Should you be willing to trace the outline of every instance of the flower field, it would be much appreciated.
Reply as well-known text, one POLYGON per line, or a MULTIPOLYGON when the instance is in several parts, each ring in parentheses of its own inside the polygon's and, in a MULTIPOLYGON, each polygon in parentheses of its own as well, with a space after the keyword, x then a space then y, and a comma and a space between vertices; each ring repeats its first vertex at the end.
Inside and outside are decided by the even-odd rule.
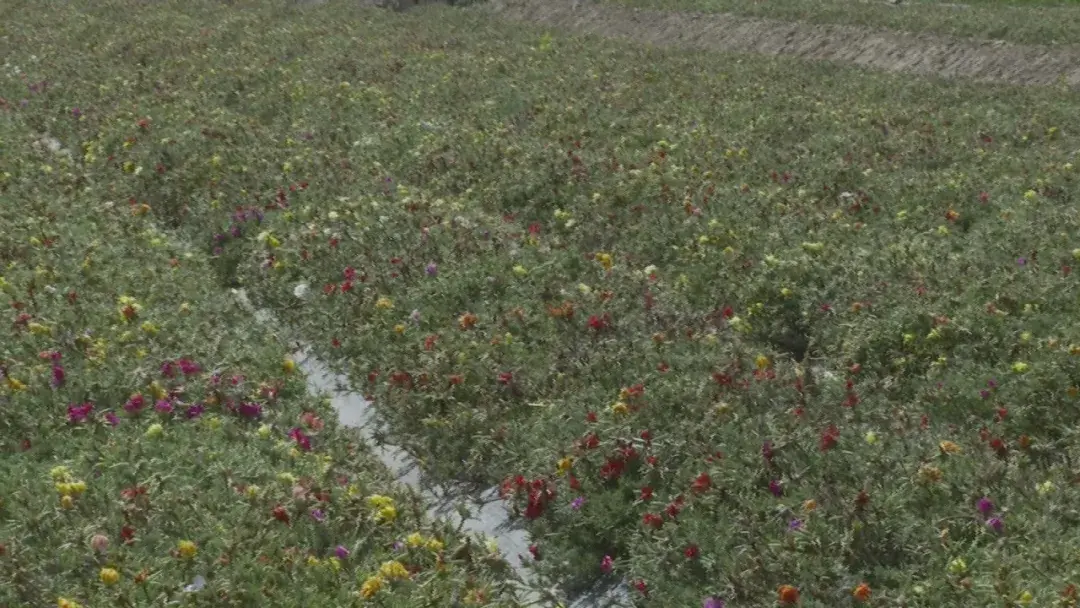
POLYGON ((312 7, 270 2, 54 3, 44 12, 18 0, 0 30, 0 206, 3 286, 12 325, 1 351, 0 605, 222 605, 516 606, 505 564, 424 511, 417 497, 395 490, 385 473, 288 362, 289 348, 229 300, 226 287, 242 286, 366 393, 382 419, 381 434, 422 462, 428 478, 496 487, 534 541, 525 559, 543 582, 573 595, 595 585, 625 583, 640 606, 1075 606, 1079 600, 1080 348, 1078 313, 1080 101, 1066 88, 1027 89, 935 82, 810 63, 653 49, 491 22, 478 10, 431 7, 401 15, 338 2, 312 7))

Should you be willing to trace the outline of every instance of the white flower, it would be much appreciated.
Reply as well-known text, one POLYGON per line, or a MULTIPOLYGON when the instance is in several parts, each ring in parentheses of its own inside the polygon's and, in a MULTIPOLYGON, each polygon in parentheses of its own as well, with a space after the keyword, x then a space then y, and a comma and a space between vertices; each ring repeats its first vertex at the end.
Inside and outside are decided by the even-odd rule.
POLYGON ((301 282, 294 287, 293 292, 294 296, 301 299, 305 298, 309 292, 310 286, 305 282, 301 282))

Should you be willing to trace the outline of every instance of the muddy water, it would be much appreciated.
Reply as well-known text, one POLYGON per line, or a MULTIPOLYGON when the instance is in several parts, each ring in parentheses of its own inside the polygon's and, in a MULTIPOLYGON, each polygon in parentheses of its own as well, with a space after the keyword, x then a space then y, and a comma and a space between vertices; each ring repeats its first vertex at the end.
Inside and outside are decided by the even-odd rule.
MULTIPOLYGON (((492 487, 480 492, 469 493, 449 485, 429 484, 421 477, 419 464, 401 448, 381 443, 374 437, 377 418, 375 410, 359 391, 353 389, 347 376, 333 372, 327 364, 314 356, 308 347, 303 346, 293 354, 298 365, 305 374, 309 391, 313 394, 329 396, 342 424, 355 429, 384 465, 393 473, 397 480, 419 492, 429 506, 428 512, 431 517, 445 520, 469 532, 494 539, 503 555, 521 579, 528 585, 536 581, 531 571, 523 565, 523 560, 531 558, 528 551, 530 539, 525 531, 513 525, 505 507, 498 497, 498 487, 492 487), (463 519, 461 505, 469 515, 463 519)), ((626 587, 620 586, 613 590, 602 589, 575 599, 570 608, 611 608, 631 605, 626 587)), ((282 327, 272 313, 255 307, 243 290, 232 290, 240 304, 253 312, 258 321, 278 329, 282 327)), ((536 606, 556 605, 534 591, 528 590, 523 594, 526 600, 536 606)))

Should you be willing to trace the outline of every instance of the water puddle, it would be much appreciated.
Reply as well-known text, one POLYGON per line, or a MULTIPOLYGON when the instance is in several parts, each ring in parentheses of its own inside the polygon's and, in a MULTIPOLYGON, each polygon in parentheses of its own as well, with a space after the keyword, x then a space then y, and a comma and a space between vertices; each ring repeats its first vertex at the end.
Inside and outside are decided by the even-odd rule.
MULTIPOLYGON (((352 389, 348 377, 334 372, 325 362, 314 356, 308 347, 302 345, 293 355, 298 365, 305 374, 309 389, 313 394, 328 395, 341 423, 345 426, 356 429, 359 435, 399 482, 417 491, 429 506, 428 516, 445 520, 465 531, 493 539, 504 557, 525 584, 535 586, 535 577, 522 561, 531 558, 528 549, 531 542, 526 531, 513 525, 495 486, 475 494, 447 485, 433 485, 424 482, 417 462, 401 448, 380 442, 375 435, 377 421, 375 411, 361 393, 352 389)), ((601 589, 578 598, 569 604, 570 608, 611 608, 631 605, 627 588, 622 585, 613 590, 601 589)), ((256 308, 243 289, 234 289, 233 293, 242 306, 253 312, 257 320, 278 329, 283 327, 269 311, 256 308)), ((543 606, 548 600, 532 589, 523 589, 523 599, 531 605, 543 606)), ((559 595, 553 591, 548 597, 559 595)))

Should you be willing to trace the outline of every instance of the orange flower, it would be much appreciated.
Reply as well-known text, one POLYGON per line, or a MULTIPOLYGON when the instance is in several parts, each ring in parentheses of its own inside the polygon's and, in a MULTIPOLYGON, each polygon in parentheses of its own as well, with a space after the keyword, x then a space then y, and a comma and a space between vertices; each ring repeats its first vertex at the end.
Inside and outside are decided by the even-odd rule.
POLYGON ((868 583, 863 582, 856 586, 853 591, 853 595, 858 601, 865 602, 869 600, 871 596, 871 589, 868 583))
POLYGON ((799 599, 799 591, 797 587, 790 585, 781 585, 778 589, 778 594, 779 602, 784 605, 792 605, 798 603, 799 599))

